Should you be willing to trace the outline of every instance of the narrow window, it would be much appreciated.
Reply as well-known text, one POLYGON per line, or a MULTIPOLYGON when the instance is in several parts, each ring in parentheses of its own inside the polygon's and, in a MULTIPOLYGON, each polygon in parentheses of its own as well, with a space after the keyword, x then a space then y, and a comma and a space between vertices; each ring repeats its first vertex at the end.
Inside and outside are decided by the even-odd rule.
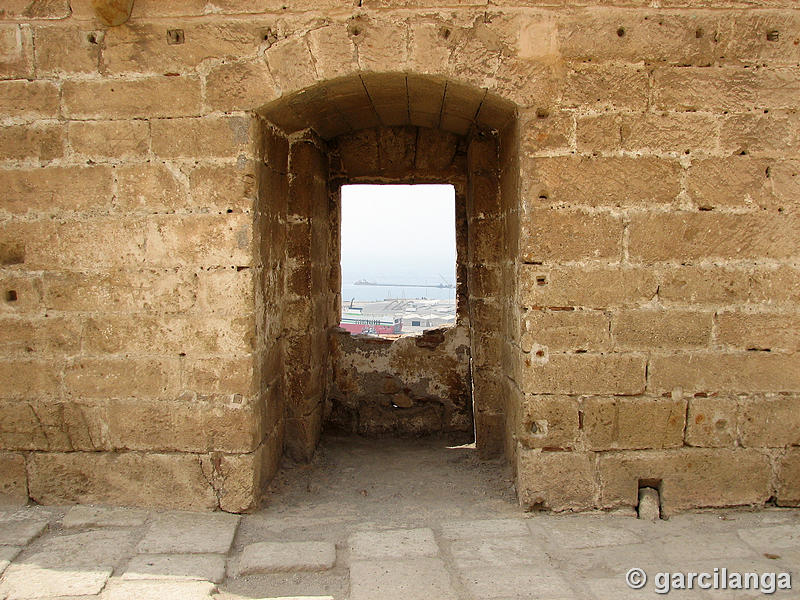
POLYGON ((426 329, 455 325, 456 311, 455 191, 453 185, 431 184, 405 185, 359 185, 341 186, 341 232, 342 306, 341 327, 354 334, 378 336, 393 339, 404 336, 420 334, 426 329))

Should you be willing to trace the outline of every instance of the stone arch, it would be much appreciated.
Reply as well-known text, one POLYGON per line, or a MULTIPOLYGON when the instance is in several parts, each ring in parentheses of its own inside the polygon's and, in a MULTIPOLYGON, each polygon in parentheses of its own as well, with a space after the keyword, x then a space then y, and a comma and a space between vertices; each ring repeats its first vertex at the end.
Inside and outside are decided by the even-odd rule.
MULTIPOLYGON (((365 380, 349 362, 353 376, 342 377, 342 355, 349 352, 377 356, 390 365, 387 373, 370 373, 370 377, 426 379, 431 398, 422 393, 425 408, 440 404, 438 427, 429 425, 425 432, 448 431, 448 427, 473 427, 479 452, 485 457, 511 451, 509 387, 503 361, 504 345, 514 338, 512 317, 518 225, 516 106, 511 102, 483 89, 437 76, 398 72, 361 72, 313 84, 259 107, 259 202, 254 215, 256 236, 262 236, 254 262, 260 273, 256 303, 264 307, 258 338, 265 341, 260 379, 263 390, 273 390, 272 401, 280 410, 265 409, 266 426, 282 430, 285 450, 296 460, 309 460, 317 444, 323 423, 340 405, 356 412, 354 431, 366 432, 359 402, 341 398, 357 392, 365 380), (392 349, 374 344, 354 346, 335 334, 341 307, 339 261, 339 188, 343 183, 356 182, 455 182, 460 203, 457 212, 459 247, 459 315, 455 331, 420 341, 405 340, 392 349), (471 403, 468 420, 463 414, 464 398, 471 403), (450 157, 444 165, 435 157, 442 151, 450 157), (445 365, 422 372, 419 365, 445 365)), ((386 421, 376 429, 406 432, 421 432, 418 422, 410 426, 401 416, 371 405, 368 413, 386 421)))

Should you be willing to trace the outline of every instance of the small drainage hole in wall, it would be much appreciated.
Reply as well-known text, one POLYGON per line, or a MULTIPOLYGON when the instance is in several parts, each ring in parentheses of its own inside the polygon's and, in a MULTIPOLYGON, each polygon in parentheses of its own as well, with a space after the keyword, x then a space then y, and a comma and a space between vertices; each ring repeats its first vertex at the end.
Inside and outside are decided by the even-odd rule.
POLYGON ((6 293, 6 301, 9 302, 16 302, 18 298, 16 290, 8 290, 6 293))

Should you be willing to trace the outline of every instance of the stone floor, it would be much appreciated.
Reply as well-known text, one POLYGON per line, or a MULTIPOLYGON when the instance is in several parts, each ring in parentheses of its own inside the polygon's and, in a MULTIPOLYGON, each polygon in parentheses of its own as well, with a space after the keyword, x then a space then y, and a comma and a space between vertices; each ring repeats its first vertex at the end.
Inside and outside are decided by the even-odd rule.
MULTIPOLYGON (((278 477, 261 511, 247 516, 95 507, 0 507, 0 600, 44 598, 68 600, 226 600, 296 598, 368 600, 530 599, 547 600, 617 600, 655 598, 658 573, 715 572, 789 573, 800 578, 800 511, 786 509, 710 511, 684 514, 656 522, 642 521, 627 513, 566 515, 527 514, 516 506, 508 477, 499 463, 478 462, 472 449, 430 441, 372 443, 361 440, 328 438, 314 466, 288 469, 278 477), (649 576, 644 588, 636 591, 626 585, 625 574, 636 566, 649 576)), ((672 590, 669 597, 709 599, 748 599, 765 597, 760 591, 702 590, 672 590)), ((800 598, 800 581, 792 582, 796 590, 775 592, 777 598, 800 598)))

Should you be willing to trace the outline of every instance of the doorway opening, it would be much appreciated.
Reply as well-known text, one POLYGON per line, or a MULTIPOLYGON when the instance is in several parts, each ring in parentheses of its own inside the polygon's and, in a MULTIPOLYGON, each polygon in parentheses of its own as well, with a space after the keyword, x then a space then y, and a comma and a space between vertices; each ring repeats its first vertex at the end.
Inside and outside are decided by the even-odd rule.
POLYGON ((449 184, 383 185, 342 185, 341 192, 341 289, 342 307, 340 327, 351 334, 366 335, 391 340, 420 335, 426 330, 454 326, 456 319, 456 252, 455 187, 449 184))

